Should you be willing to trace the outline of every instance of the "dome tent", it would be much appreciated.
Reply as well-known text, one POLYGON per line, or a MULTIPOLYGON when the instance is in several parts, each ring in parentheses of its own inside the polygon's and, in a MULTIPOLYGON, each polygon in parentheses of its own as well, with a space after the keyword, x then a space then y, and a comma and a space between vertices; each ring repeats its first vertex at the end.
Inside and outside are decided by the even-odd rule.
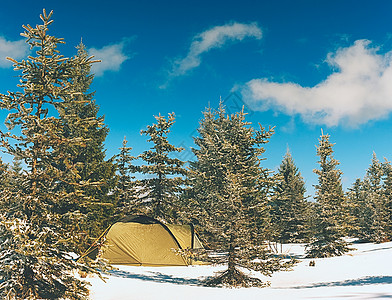
MULTIPOLYGON (((111 226, 104 235, 107 245, 102 250, 102 258, 106 259, 112 264, 117 264, 147 266, 186 266, 194 263, 176 250, 193 249, 197 249, 204 248, 194 231, 193 224, 181 225, 165 224, 155 219, 141 215, 136 215, 123 218, 111 226)), ((97 249, 90 254, 97 253, 97 249)))

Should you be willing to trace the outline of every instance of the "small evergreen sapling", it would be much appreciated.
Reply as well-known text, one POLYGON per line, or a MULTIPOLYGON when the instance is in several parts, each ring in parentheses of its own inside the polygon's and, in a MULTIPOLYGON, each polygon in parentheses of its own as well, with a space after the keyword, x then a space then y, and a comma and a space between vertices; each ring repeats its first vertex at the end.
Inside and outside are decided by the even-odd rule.
POLYGON ((115 188, 118 198, 115 216, 116 219, 120 218, 126 215, 129 215, 134 213, 138 213, 137 207, 141 204, 141 200, 137 197, 137 186, 135 183, 135 176, 130 175, 136 171, 136 167, 131 164, 135 158, 131 156, 130 152, 133 148, 127 146, 127 141, 125 136, 120 150, 120 153, 116 156, 115 161, 117 166, 118 174, 118 179, 116 189, 115 188))

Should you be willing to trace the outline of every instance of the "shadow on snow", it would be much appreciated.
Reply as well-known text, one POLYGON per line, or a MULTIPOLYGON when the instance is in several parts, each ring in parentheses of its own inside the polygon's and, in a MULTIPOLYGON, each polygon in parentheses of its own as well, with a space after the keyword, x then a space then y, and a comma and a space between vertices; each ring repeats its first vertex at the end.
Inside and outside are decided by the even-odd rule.
POLYGON ((392 276, 371 276, 367 277, 363 277, 363 278, 347 280, 335 282, 329 282, 317 283, 309 285, 303 286, 294 287, 290 287, 288 288, 297 289, 316 288, 323 287, 327 287, 348 286, 364 286, 368 285, 387 284, 392 284, 392 276))
POLYGON ((183 285, 201 286, 202 285, 201 280, 197 279, 189 279, 178 277, 176 277, 158 272, 148 272, 151 274, 137 274, 125 271, 119 270, 114 270, 116 271, 111 271, 109 272, 111 276, 124 278, 135 279, 139 279, 139 280, 155 282, 162 283, 169 283, 183 285))
POLYGON ((362 251, 364 253, 369 252, 373 252, 377 251, 386 250, 392 249, 392 247, 385 247, 383 248, 379 248, 373 249, 362 251))
MULTIPOLYGON (((183 278, 165 274, 158 272, 149 272, 149 274, 137 274, 121 270, 114 270, 110 272, 111 276, 132 279, 136 279, 146 281, 161 283, 168 283, 181 285, 198 286, 203 286, 203 282, 206 278, 195 279, 183 278)), ((309 285, 300 286, 292 287, 287 287, 283 289, 307 289, 324 287, 355 286, 363 286, 385 284, 392 284, 392 276, 369 276, 363 278, 332 282, 326 282, 316 283, 309 285)), ((383 294, 378 298, 385 298, 383 294)), ((389 294, 387 298, 392 298, 389 294)), ((279 286, 277 289, 281 289, 279 286)))

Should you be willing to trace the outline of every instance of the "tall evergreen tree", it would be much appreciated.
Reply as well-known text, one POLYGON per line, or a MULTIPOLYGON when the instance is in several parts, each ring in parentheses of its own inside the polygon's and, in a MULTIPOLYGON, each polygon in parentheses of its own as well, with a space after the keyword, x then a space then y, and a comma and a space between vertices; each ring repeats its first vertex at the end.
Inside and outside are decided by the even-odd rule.
MULTIPOLYGON (((57 45, 64 43, 62 39, 48 35, 52 12, 47 15, 44 9, 41 17, 43 24, 35 27, 23 26, 25 30, 22 34, 31 48, 36 50, 35 54, 20 62, 11 59, 16 70, 21 72, 19 85, 20 91, 0 95, 0 108, 10 111, 6 120, 7 132, 0 132, 2 150, 23 162, 25 170, 18 175, 19 189, 7 189, 0 194, 0 273, 0 299, 86 299, 88 295, 87 283, 76 278, 72 272, 79 270, 98 273, 85 260, 75 261, 70 255, 76 248, 82 237, 79 225, 87 217, 77 210, 79 201, 83 195, 84 184, 78 180, 78 170, 68 151, 63 151, 69 146, 79 145, 84 140, 68 138, 64 135, 61 119, 55 116, 50 116, 51 112, 65 108, 69 99, 74 97, 77 93, 72 83, 74 71, 81 62, 74 59, 67 59, 60 54, 57 45), (58 187, 65 183, 76 188, 72 193, 58 187), (61 170, 57 167, 61 161, 66 161, 66 168, 61 170)), ((86 127, 85 123, 80 119, 80 127, 86 127)))
POLYGON ((274 202, 272 202, 272 223, 275 229, 276 240, 282 243, 293 242, 304 242, 307 234, 307 221, 306 216, 307 202, 305 198, 306 189, 304 180, 294 162, 294 161, 288 149, 287 152, 282 161, 277 174, 280 176, 280 180, 275 188, 276 197, 274 202))
POLYGON ((156 118, 157 123, 147 127, 147 129, 140 132, 149 137, 148 142, 152 142, 153 146, 148 150, 139 155, 139 158, 143 160, 146 164, 138 167, 138 171, 143 174, 150 177, 140 180, 140 187, 138 188, 139 210, 147 215, 158 219, 165 222, 170 222, 179 218, 178 214, 182 209, 179 205, 179 197, 184 187, 186 171, 183 166, 184 162, 177 158, 173 157, 176 153, 183 151, 184 149, 180 147, 176 147, 168 142, 167 137, 175 120, 175 113, 170 113, 167 119, 159 114, 156 118))
POLYGON ((329 136, 322 133, 317 148, 317 153, 319 160, 320 169, 313 170, 318 176, 318 184, 315 186, 316 194, 315 198, 317 202, 316 210, 319 219, 316 221, 315 236, 308 247, 307 252, 308 257, 327 257, 341 255, 350 250, 343 238, 346 231, 347 217, 345 199, 342 187, 341 180, 342 172, 336 167, 340 164, 333 156, 333 145, 329 140, 329 136))
POLYGON ((203 258, 214 263, 227 263, 228 268, 218 276, 207 281, 207 285, 250 286, 261 286, 265 285, 260 280, 250 277, 240 271, 239 266, 261 272, 268 275, 289 265, 284 263, 278 258, 272 256, 265 245, 265 234, 264 230, 268 216, 268 196, 274 182, 269 175, 269 170, 260 166, 261 154, 265 152, 263 146, 273 133, 273 129, 267 130, 260 126, 260 130, 254 130, 246 120, 244 111, 227 116, 222 102, 218 110, 207 109, 198 129, 199 136, 194 139, 198 149, 193 150, 197 160, 191 163, 189 178, 191 186, 188 197, 189 203, 194 220, 202 231, 204 238, 208 240, 209 247, 221 255, 207 256, 203 258))
MULTIPOLYGON (((71 82, 74 93, 74 97, 66 98, 64 108, 59 111, 65 137, 69 139, 80 139, 85 142, 71 146, 66 149, 72 159, 68 162, 77 166, 79 180, 89 183, 84 189, 85 198, 80 209, 89 215, 84 227, 90 235, 97 236, 108 226, 108 221, 114 210, 116 201, 115 196, 112 192, 115 186, 115 166, 113 159, 105 160, 105 154, 104 143, 109 131, 108 127, 104 125, 104 116, 98 116, 99 110, 98 106, 93 98, 95 93, 90 91, 90 86, 94 77, 91 73, 91 64, 95 62, 92 56, 89 56, 82 42, 77 48, 78 52, 74 59, 77 63, 72 75, 71 82), (82 121, 86 126, 79 126, 82 121)), ((67 168, 63 162, 62 169, 67 168)), ((67 188, 73 190, 73 186, 67 188)))

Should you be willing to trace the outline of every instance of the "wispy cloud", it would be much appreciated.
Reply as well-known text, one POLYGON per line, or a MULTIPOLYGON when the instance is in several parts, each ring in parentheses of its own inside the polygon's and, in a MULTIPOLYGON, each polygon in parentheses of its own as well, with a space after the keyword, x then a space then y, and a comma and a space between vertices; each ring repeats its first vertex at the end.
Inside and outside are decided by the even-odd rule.
POLYGON ((270 109, 277 110, 290 115, 299 114, 305 122, 330 126, 342 125, 356 127, 369 121, 386 118, 392 110, 392 52, 384 54, 378 54, 378 47, 372 47, 370 40, 357 40, 352 46, 338 49, 336 52, 328 54, 326 61, 335 71, 328 76, 325 80, 312 87, 303 87, 295 83, 280 83, 271 81, 265 78, 251 80, 242 87, 242 96, 256 109, 264 111, 270 109))
POLYGON ((250 38, 261 39, 262 35, 262 31, 256 23, 245 24, 241 23, 232 23, 221 26, 216 26, 199 34, 194 37, 187 54, 185 57, 177 59, 173 62, 171 70, 168 72, 169 76, 168 81, 175 77, 184 75, 201 64, 202 56, 205 53, 213 49, 220 48, 229 42, 238 42, 243 40, 246 38, 250 38))
POLYGON ((99 63, 94 63, 92 66, 92 72, 97 76, 102 76, 105 72, 110 71, 119 71, 123 63, 127 60, 131 58, 131 56, 125 53, 125 48, 133 38, 126 38, 121 41, 117 43, 113 44, 107 45, 99 49, 95 48, 89 48, 88 51, 90 55, 94 55, 94 58, 102 61, 99 63))
POLYGON ((8 61, 6 58, 7 56, 11 57, 16 60, 22 59, 23 58, 27 56, 29 52, 29 47, 25 42, 25 40, 11 41, 6 40, 4 37, 0 36, 0 68, 7 68, 12 67, 12 62, 8 61))

